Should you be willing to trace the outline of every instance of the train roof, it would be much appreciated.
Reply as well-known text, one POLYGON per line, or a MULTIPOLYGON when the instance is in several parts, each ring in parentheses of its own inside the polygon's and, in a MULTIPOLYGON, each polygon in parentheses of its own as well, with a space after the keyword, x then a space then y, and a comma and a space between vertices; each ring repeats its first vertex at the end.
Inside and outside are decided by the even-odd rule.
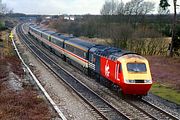
POLYGON ((75 37, 71 36, 67 36, 53 31, 50 31, 40 26, 33 24, 32 24, 29 26, 40 32, 42 32, 46 34, 52 35, 52 36, 57 38, 58 39, 59 38, 64 40, 68 40, 75 37))
POLYGON ((64 40, 68 40, 72 38, 73 38, 73 37, 60 34, 61 33, 55 33, 57 34, 53 34, 53 36, 64 40))
POLYGON ((29 26, 36 30, 41 32, 45 31, 49 31, 48 30, 40 26, 36 25, 31 25, 29 26))
POLYGON ((97 45, 93 47, 90 49, 90 52, 92 52, 98 55, 106 57, 113 60, 116 60, 120 57, 127 54, 137 54, 135 53, 130 51, 126 51, 118 48, 106 46, 104 45, 97 45))
POLYGON ((93 47, 90 51, 96 53, 94 54, 99 54, 104 56, 108 56, 112 54, 113 53, 121 52, 122 50, 118 48, 106 46, 104 45, 97 45, 93 47))
POLYGON ((41 28, 41 26, 35 25, 31 25, 29 26, 35 29, 37 29, 41 28))
POLYGON ((45 29, 39 26, 36 26, 32 28, 39 31, 46 31, 48 29, 45 29))
POLYGON ((36 27, 38 25, 31 23, 28 25, 31 27, 36 27))
POLYGON ((68 36, 58 33, 52 31, 48 31, 48 30, 36 25, 29 25, 32 27, 38 30, 38 31, 46 33, 51 35, 57 38, 59 38, 65 40, 65 43, 68 44, 69 44, 75 47, 83 50, 86 51, 90 49, 90 52, 92 52, 98 55, 100 55, 106 57, 110 59, 116 60, 120 57, 124 55, 131 54, 137 54, 135 53, 130 51, 126 51, 118 48, 102 45, 100 45, 92 43, 76 38, 72 36, 68 36))
POLYGON ((93 43, 88 42, 77 38, 71 38, 73 39, 68 39, 70 40, 64 42, 67 44, 69 44, 73 46, 78 48, 83 49, 86 51, 93 47, 94 46, 96 45, 93 43))
POLYGON ((42 32, 49 31, 47 29, 43 28, 39 27, 41 28, 35 28, 38 30, 42 32))
POLYGON ((56 34, 56 32, 52 31, 47 31, 49 30, 43 32, 46 33, 50 35, 56 34))

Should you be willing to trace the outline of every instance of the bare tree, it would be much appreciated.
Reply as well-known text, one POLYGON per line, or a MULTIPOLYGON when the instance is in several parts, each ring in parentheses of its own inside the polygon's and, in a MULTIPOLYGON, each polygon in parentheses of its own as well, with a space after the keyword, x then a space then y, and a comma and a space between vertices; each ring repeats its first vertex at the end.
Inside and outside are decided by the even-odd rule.
POLYGON ((104 15, 124 15, 122 14, 129 15, 145 15, 153 11, 155 7, 155 3, 151 2, 144 2, 144 0, 132 0, 128 2, 125 5, 121 0, 120 4, 117 0, 112 0, 110 1, 106 1, 101 10, 101 14, 104 15))
POLYGON ((125 9, 125 5, 122 0, 121 1, 118 5, 117 10, 117 14, 120 15, 124 15, 125 11, 124 7, 125 9))
POLYGON ((145 15, 152 12, 153 10, 154 12, 155 4, 156 3, 150 2, 144 2, 140 5, 140 9, 139 14, 141 15, 145 15))
POLYGON ((125 6, 125 11, 127 15, 138 15, 141 8, 141 3, 142 5, 143 0, 132 0, 128 2, 127 2, 125 6))
POLYGON ((155 7, 155 3, 151 2, 144 2, 144 0, 132 0, 128 2, 127 2, 124 9, 125 9, 125 14, 128 15, 145 15, 153 11, 155 7))
POLYGON ((106 1, 101 10, 101 14, 104 15, 109 15, 111 10, 110 6, 111 8, 111 3, 107 1, 106 1))
POLYGON ((133 7, 131 3, 129 2, 128 1, 125 5, 124 10, 126 15, 132 15, 133 13, 133 7))
POLYGON ((177 15, 176 6, 177 0, 173 0, 174 6, 174 16, 173 20, 172 33, 172 38, 170 50, 170 54, 169 54, 172 58, 173 54, 174 44, 175 44, 176 40, 176 29, 177 19, 177 15))
POLYGON ((8 10, 6 4, 1 4, 1 14, 6 14, 8 10))
POLYGON ((167 8, 163 9, 163 8, 159 6, 158 9, 158 14, 161 15, 166 15, 170 13, 170 10, 167 8))
POLYGON ((0 14, 2 14, 13 13, 13 9, 8 9, 7 5, 2 3, 0 3, 0 14))
POLYGON ((13 12, 14 14, 13 9, 11 9, 7 12, 10 14, 13 14, 13 12))
POLYGON ((118 1, 116 0, 112 0, 110 1, 106 1, 101 10, 101 14, 104 15, 116 15, 117 13, 118 1))

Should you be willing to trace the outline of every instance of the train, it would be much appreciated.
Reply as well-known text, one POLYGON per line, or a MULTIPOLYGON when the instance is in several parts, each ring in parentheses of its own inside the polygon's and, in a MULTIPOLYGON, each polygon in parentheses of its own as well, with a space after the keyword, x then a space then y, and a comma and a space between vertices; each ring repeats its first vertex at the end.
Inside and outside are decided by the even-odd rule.
POLYGON ((152 79, 149 65, 148 60, 144 57, 136 53, 129 51, 123 50, 119 48, 103 45, 92 43, 78 38, 71 35, 66 35, 45 29, 44 28, 34 24, 28 24, 28 33, 32 36, 37 40, 39 44, 41 44, 47 48, 51 52, 62 58, 64 60, 68 62, 82 70, 85 74, 96 77, 97 81, 103 81, 108 86, 112 86, 119 91, 124 95, 128 95, 143 96, 147 95, 152 85, 152 79))

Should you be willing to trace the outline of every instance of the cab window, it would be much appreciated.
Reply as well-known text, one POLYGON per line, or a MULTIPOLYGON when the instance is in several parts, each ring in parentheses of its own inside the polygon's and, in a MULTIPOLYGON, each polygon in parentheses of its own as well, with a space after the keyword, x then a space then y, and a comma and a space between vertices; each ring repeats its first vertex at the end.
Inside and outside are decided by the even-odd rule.
POLYGON ((127 70, 130 72, 146 72, 147 71, 145 63, 127 63, 127 70))

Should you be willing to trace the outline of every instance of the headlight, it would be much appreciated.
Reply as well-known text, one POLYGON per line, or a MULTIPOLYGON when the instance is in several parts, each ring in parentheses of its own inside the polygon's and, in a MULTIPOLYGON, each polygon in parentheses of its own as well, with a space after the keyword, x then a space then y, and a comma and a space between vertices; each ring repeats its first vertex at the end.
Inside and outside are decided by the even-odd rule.
POLYGON ((144 80, 144 83, 151 83, 151 80, 144 80))
POLYGON ((126 80, 126 83, 135 83, 135 80, 126 80))
POLYGON ((150 80, 125 80, 126 83, 138 83, 136 84, 141 83, 152 83, 152 81, 150 80))

